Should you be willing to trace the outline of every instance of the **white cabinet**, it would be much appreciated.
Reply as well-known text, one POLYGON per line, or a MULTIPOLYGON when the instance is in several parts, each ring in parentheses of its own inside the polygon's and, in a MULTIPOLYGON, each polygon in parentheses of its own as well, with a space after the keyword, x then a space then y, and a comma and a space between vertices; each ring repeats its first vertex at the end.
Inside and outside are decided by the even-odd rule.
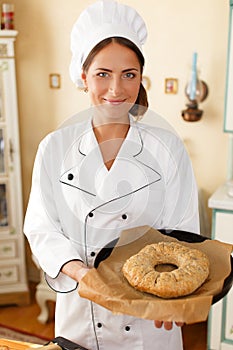
MULTIPOLYGON (((233 289, 232 287, 228 294, 221 300, 212 306, 208 322, 208 350, 233 350, 233 289)), ((233 244, 233 198, 228 196, 226 183, 224 184, 209 198, 209 207, 212 208, 212 238, 225 242, 233 244)))
POLYGON ((15 30, 2 30, 0 33, 0 305, 7 304, 27 304, 29 301, 29 292, 27 284, 25 256, 25 243, 22 231, 23 214, 22 209, 22 200, 21 177, 19 138, 18 122, 17 99, 15 69, 14 44, 17 34, 15 30))

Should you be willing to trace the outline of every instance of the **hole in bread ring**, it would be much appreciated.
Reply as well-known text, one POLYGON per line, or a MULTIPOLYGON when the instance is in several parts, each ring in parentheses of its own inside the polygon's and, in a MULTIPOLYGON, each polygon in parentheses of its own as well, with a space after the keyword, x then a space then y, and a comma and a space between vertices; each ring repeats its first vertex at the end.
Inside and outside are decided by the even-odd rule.
POLYGON ((166 264, 158 264, 154 266, 155 271, 160 272, 160 273, 163 272, 169 272, 174 270, 178 268, 178 266, 173 264, 168 264, 168 263, 166 264))
POLYGON ((129 283, 136 289, 140 291, 150 293, 163 298, 173 298, 188 295, 192 293, 204 283, 209 274, 209 259, 203 252, 197 249, 191 248, 175 242, 158 242, 160 243, 150 244, 145 247, 138 253, 130 257, 124 264, 122 270, 123 274, 129 283))

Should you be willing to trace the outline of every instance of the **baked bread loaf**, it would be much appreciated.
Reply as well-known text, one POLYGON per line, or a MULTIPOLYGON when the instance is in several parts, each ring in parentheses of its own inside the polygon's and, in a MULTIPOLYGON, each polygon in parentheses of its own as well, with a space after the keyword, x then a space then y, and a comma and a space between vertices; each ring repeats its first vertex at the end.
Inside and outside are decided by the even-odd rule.
POLYGON ((123 274, 130 284, 136 289, 145 292, 150 293, 163 298, 174 298, 191 294, 205 282, 209 274, 209 261, 207 256, 202 251, 185 246, 175 242, 161 242, 154 244, 150 244, 145 247, 135 255, 131 256, 124 264, 122 270, 123 274), (169 272, 168 271, 162 272, 156 271, 156 266, 161 265, 162 264, 173 264, 175 269, 169 272))

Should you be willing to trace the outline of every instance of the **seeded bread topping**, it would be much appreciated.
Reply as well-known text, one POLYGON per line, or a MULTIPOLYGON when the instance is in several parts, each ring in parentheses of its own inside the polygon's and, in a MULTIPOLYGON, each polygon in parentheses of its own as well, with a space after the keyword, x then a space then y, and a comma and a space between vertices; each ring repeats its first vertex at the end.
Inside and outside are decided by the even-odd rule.
POLYGON ((159 242, 159 243, 147 245, 138 253, 130 257, 124 264, 122 270, 123 274, 130 284, 137 290, 153 294, 162 298, 174 298, 191 294, 205 282, 209 274, 209 261, 207 256, 201 251, 197 249, 189 248, 181 244, 174 242, 159 242), (160 272, 156 270, 157 266, 166 264, 173 265, 174 269, 171 271, 160 272))

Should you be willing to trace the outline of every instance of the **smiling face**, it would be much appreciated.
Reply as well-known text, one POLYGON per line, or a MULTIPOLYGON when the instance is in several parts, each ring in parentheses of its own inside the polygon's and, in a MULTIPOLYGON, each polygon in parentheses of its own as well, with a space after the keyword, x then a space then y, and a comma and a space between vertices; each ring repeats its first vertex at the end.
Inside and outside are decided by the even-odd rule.
POLYGON ((127 113, 137 99, 141 81, 141 67, 137 56, 134 51, 126 47, 115 42, 112 42, 100 50, 94 57, 88 69, 84 72, 82 76, 84 84, 88 89, 91 102, 93 106, 103 106, 114 113, 114 110, 124 107, 125 115, 127 115, 127 113))

